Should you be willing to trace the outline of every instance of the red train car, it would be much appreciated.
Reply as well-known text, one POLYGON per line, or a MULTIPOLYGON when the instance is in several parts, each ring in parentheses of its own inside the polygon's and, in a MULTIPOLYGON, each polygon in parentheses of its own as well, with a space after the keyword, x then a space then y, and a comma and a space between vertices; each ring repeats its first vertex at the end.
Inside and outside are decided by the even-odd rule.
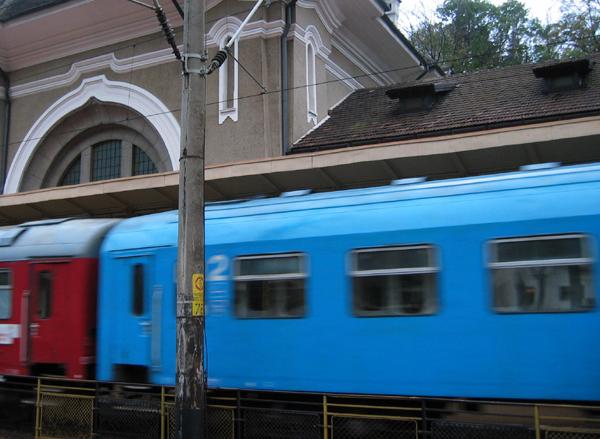
POLYGON ((119 220, 105 219, 62 219, 26 223, 19 226, 0 229, 0 374, 15 375, 55 375, 78 379, 92 378, 95 359, 96 310, 99 248, 106 233, 119 220))

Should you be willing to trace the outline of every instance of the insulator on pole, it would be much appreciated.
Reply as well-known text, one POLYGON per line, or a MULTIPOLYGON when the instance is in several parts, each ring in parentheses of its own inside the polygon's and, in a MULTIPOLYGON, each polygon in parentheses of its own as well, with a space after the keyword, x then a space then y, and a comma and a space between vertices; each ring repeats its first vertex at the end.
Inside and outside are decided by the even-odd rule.
POLYGON ((167 18, 161 7, 158 7, 154 9, 166 40, 170 44, 173 49, 173 53, 178 60, 181 60, 181 55, 177 47, 175 38, 175 34, 171 27, 167 18))
POLYGON ((207 75, 212 73, 220 67, 226 60, 228 56, 228 53, 226 49, 222 49, 217 52, 217 53, 213 58, 211 62, 207 71, 207 75))

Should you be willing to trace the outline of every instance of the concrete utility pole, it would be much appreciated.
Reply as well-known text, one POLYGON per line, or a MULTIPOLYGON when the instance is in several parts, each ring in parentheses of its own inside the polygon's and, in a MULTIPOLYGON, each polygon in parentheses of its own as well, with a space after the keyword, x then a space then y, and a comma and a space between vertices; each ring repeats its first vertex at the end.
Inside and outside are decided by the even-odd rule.
POLYGON ((177 306, 177 343, 175 415, 175 430, 177 439, 204 439, 206 435, 206 411, 204 357, 205 302, 204 296, 204 168, 206 101, 205 50, 205 0, 186 0, 184 18, 183 65, 180 174, 179 189, 179 218, 177 306))

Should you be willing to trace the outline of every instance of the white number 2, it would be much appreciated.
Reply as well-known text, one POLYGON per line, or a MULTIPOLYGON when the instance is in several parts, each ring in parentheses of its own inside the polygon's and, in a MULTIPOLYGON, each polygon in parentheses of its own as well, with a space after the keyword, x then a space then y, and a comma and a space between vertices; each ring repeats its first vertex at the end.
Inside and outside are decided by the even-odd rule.
POLYGON ((228 279, 227 275, 225 274, 228 270, 229 266, 229 260, 227 256, 223 255, 212 255, 207 262, 209 270, 207 281, 227 281, 228 279), (211 269, 211 265, 216 265, 215 267, 211 269))

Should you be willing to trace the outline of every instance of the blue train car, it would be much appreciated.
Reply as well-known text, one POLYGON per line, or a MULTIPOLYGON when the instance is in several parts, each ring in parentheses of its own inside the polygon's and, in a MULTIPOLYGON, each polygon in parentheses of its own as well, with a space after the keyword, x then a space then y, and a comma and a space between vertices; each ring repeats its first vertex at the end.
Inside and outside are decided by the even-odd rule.
MULTIPOLYGON (((598 237, 600 233, 600 164, 413 184, 396 183, 390 186, 214 205, 206 207, 207 342, 209 387, 353 393, 521 399, 600 400, 600 311, 598 307, 598 237)), ((138 376, 156 383, 175 383, 175 274, 177 219, 175 212, 122 221, 108 236, 101 251, 102 280, 100 284, 99 379, 108 380, 138 376)))

